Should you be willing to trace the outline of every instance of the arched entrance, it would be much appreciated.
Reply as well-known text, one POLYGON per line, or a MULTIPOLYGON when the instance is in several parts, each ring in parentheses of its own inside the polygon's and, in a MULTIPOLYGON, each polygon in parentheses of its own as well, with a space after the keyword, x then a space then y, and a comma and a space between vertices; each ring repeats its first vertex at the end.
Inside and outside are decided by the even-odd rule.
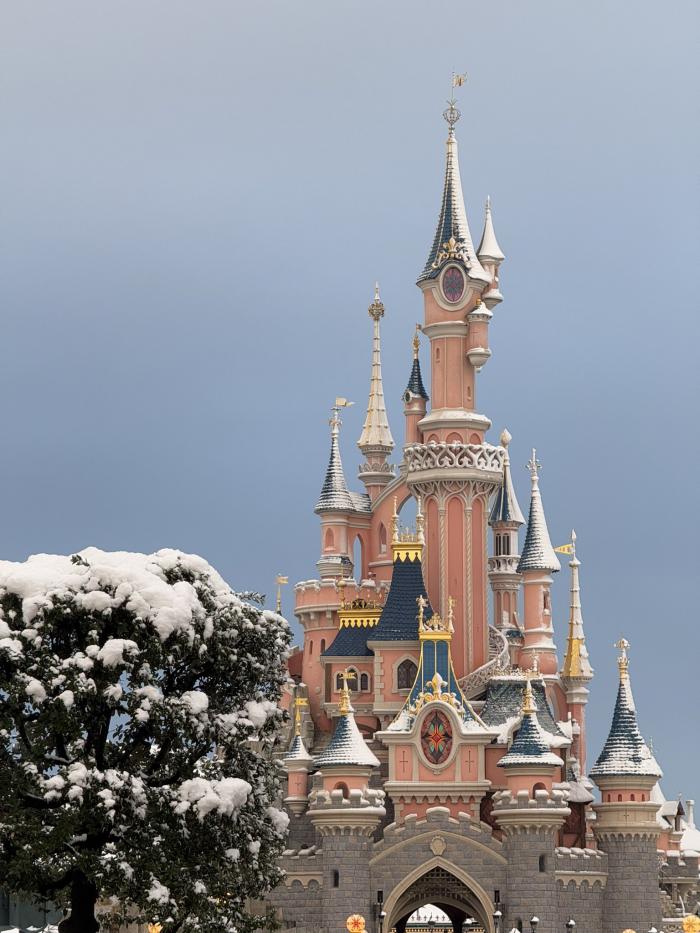
POLYGON ((407 879, 407 883, 398 890, 393 892, 387 902, 388 930, 397 933, 410 933, 409 919, 420 906, 435 905, 448 916, 451 922, 453 933, 465 933, 464 921, 470 917, 477 922, 469 928, 474 933, 491 933, 491 914, 485 894, 476 884, 471 884, 456 867, 436 864, 426 866, 418 876, 407 879))

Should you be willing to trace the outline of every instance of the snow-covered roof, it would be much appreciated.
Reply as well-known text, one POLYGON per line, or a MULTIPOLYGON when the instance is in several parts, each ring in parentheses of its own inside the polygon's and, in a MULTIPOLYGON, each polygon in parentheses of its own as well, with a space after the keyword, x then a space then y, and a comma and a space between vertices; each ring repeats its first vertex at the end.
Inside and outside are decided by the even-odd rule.
POLYGON ((306 748, 301 735, 296 734, 294 737, 289 749, 284 756, 284 760, 311 761, 311 756, 306 748))
POLYGON ((492 216, 490 197, 486 200, 485 218, 485 222, 480 244, 477 251, 478 256, 480 260, 489 259, 501 262, 505 257, 497 241, 494 230, 492 216))
POLYGON ((339 445, 339 432, 340 420, 337 416, 337 408, 331 421, 331 446, 329 460, 320 495, 315 507, 315 512, 334 511, 354 511, 369 512, 371 508, 369 496, 365 494, 351 492, 348 488, 343 469, 339 445))
POLYGON ((590 773, 591 778, 625 776, 662 777, 662 771, 644 739, 639 729, 627 664, 626 652, 623 647, 623 655, 620 659, 620 682, 610 732, 602 751, 590 773))
POLYGON ((410 393, 414 396, 422 398, 427 401, 429 397, 423 383, 419 357, 416 355, 413 360, 412 367, 407 386, 406 391, 410 393))
POLYGON ((489 519, 491 525, 503 522, 511 522, 520 525, 524 524, 524 518, 517 500, 512 481, 510 466, 510 461, 507 449, 511 439, 510 433, 505 429, 500 438, 502 446, 506 449, 503 465, 503 481, 494 498, 489 519))
POLYGON ((346 711, 341 712, 337 720, 333 734, 329 743, 319 756, 314 760, 314 766, 321 770, 325 767, 341 765, 371 767, 379 767, 379 761, 369 748, 361 734, 354 718, 354 712, 346 695, 347 704, 346 711))
POLYGON ((549 741, 539 726, 536 709, 529 680, 526 685, 521 724, 507 753, 497 764, 506 769, 528 765, 561 766, 565 763, 559 756, 550 751, 549 741))
POLYGON ((552 546, 547 526, 539 487, 538 474, 540 466, 536 458, 536 452, 533 448, 532 457, 529 466, 531 474, 532 488, 529 515, 525 542, 518 566, 518 572, 531 571, 539 571, 556 572, 560 570, 560 564, 552 546))

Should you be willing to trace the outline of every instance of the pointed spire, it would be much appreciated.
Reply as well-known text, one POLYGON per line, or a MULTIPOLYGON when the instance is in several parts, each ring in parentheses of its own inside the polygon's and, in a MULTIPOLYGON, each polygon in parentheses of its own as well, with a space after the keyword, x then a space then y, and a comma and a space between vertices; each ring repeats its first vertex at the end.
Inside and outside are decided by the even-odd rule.
POLYGON ((508 448, 512 437, 506 428, 499 439, 505 450, 503 470, 503 481, 495 496, 490 515, 489 521, 491 525, 501 522, 510 522, 520 525, 524 524, 524 518, 518 503, 512 481, 508 448))
POLYGON ((311 762, 311 757, 306 748, 301 734, 302 730, 302 710, 308 707, 308 698, 297 696, 294 701, 294 720, 295 722, 294 735, 290 748, 284 756, 285 761, 290 761, 311 762))
POLYGON ((629 643, 623 638, 615 644, 620 651, 618 659, 620 682, 610 732, 600 756, 590 773, 591 778, 638 776, 643 777, 662 777, 662 772, 651 751, 640 733, 629 675, 629 643))
POLYGON ((477 251, 480 261, 489 260, 496 262, 500 262, 504 260, 505 256, 501 250, 496 238, 493 225, 490 197, 486 197, 485 222, 480 244, 477 251))
POLYGON ((551 543, 545 517, 539 486, 538 475, 541 465, 536 458, 536 451, 533 447, 531 459, 527 465, 530 472, 532 485, 531 498, 526 538, 521 557, 518 566, 518 572, 531 571, 539 571, 558 572, 561 568, 551 543))
POLYGON ((474 248, 468 224, 460 176, 457 145, 453 128, 461 115, 452 99, 443 115, 450 126, 446 146, 446 167, 442 199, 439 218, 435 236, 423 271, 417 283, 437 277, 444 262, 449 258, 463 263, 470 277, 488 283, 490 278, 481 265, 474 248))
POLYGON ((420 324, 416 324, 416 330, 412 341, 413 349, 413 361, 410 375, 404 396, 404 401, 409 401, 411 396, 415 397, 419 397, 427 401, 429 397, 423 383, 419 357, 420 344, 419 333, 422 329, 420 324))
POLYGON ((385 315, 384 306, 380 299, 379 284, 375 283, 375 298, 369 308, 369 314, 373 321, 373 345, 370 390, 367 412, 362 433, 358 442, 358 446, 363 453, 380 449, 388 453, 394 448, 394 441, 389 426, 383 391, 381 364, 380 319, 385 315))
POLYGON ((572 560, 568 563, 571 569, 570 608, 570 616, 565 658, 562 670, 562 677, 580 680, 590 680, 593 676, 593 672, 586 647, 580 596, 579 573, 580 562, 577 558, 575 549, 576 535, 572 529, 571 538, 571 548, 572 560))
POLYGON ((543 765, 547 767, 555 767, 564 765, 563 760, 557 755, 550 751, 550 745, 538 722, 537 715, 537 708, 533 694, 530 677, 528 676, 523 696, 522 717, 521 724, 506 755, 497 764, 505 769, 536 765, 543 765))
POLYGON ((339 430, 342 423, 339 417, 339 409, 349 404, 346 399, 336 399, 329 422, 331 429, 331 447, 329 461, 319 499, 315 507, 315 512, 330 511, 353 511, 354 505, 344 475, 339 445, 339 430))
POLYGON ((337 720, 332 738, 319 757, 314 760, 315 767, 322 769, 329 767, 344 766, 378 767, 380 763, 374 754, 370 750, 360 732, 354 717, 354 712, 351 702, 348 680, 357 675, 346 671, 341 676, 344 681, 338 708, 339 716, 337 720))

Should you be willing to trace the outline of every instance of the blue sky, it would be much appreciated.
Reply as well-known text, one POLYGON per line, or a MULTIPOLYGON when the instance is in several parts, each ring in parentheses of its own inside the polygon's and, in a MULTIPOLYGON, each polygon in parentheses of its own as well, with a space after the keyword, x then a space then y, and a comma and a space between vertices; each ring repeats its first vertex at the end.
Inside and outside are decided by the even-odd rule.
MULTIPOLYGON (((416 281, 434 232, 443 170, 444 105, 452 69, 468 71, 458 132, 463 182, 474 236, 479 235, 484 197, 491 194, 498 237, 508 258, 502 270, 503 301, 491 327, 493 357, 480 378, 478 407, 494 421, 492 440, 508 425, 518 493, 526 506, 528 448, 538 446, 545 508, 556 544, 578 530, 585 622, 595 675, 590 702, 590 753, 595 756, 607 732, 615 692, 615 641, 623 632, 632 643, 632 675, 641 721, 666 772, 666 794, 700 795, 697 680, 700 642, 697 600, 698 447, 697 282, 698 213, 697 4, 680 0, 670 5, 560 2, 430 4, 405 0, 284 3, 150 1, 40 3, 6 0, 0 7, 0 256, 2 311, 3 455, 0 461, 0 554, 16 560, 38 551, 69 552, 88 545, 146 551, 169 545, 204 554, 235 587, 272 591, 275 572, 304 580, 314 576, 319 536, 313 507, 327 459, 327 409, 337 393, 356 400, 342 427, 345 470, 352 477, 369 377, 370 323, 366 310, 377 277, 387 311, 383 329, 385 388, 394 435, 403 436, 400 397, 410 367, 410 337, 423 308, 416 281)), ((554 606, 560 646, 565 641, 567 569, 558 578, 554 606)))

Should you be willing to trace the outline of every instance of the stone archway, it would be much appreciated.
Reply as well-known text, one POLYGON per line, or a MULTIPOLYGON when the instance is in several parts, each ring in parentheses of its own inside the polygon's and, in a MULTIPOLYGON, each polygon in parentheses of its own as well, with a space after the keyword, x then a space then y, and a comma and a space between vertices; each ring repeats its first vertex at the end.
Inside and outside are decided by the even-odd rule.
POLYGON ((428 861, 409 875, 405 880, 392 891, 385 905, 387 916, 387 931, 396 928, 397 933, 402 933, 407 919, 417 908, 426 904, 435 904, 450 916, 455 933, 462 933, 462 922, 469 916, 473 917, 486 933, 492 933, 491 905, 488 896, 482 887, 457 866, 437 857, 428 861))

